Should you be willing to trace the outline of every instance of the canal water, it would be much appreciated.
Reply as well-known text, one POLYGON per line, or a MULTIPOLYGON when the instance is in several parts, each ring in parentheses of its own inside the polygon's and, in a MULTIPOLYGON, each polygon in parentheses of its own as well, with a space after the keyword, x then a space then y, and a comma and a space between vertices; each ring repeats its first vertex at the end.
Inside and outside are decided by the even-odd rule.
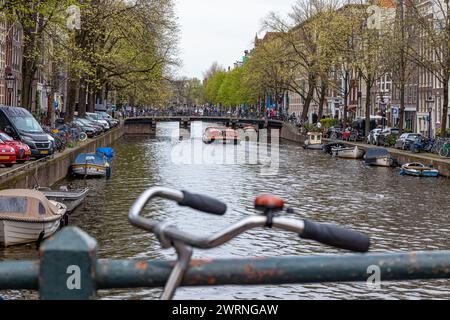
MULTIPOLYGON (((295 217, 340 224, 371 234, 373 252, 425 250, 450 250, 450 179, 425 179, 401 176, 398 169, 366 167, 362 161, 336 159, 318 151, 305 151, 297 144, 281 141, 279 147, 279 170, 266 170, 277 151, 273 146, 267 154, 262 154, 257 161, 229 161, 237 154, 250 154, 258 148, 256 142, 244 151, 242 146, 204 146, 201 142, 202 123, 193 124, 192 134, 195 138, 178 140, 177 123, 158 124, 156 137, 150 138, 125 137, 113 146, 116 152, 112 180, 66 180, 60 184, 91 188, 87 201, 70 216, 70 223, 81 228, 98 240, 100 258, 127 259, 175 259, 174 251, 161 249, 154 236, 131 226, 127 220, 128 210, 138 195, 149 187, 164 186, 212 195, 226 202, 229 208, 225 217, 211 216, 178 206, 166 201, 156 201, 148 205, 145 214, 156 219, 172 221, 184 230, 206 235, 254 213, 253 202, 255 197, 264 193, 273 193, 283 198, 289 206, 296 209, 295 217)), ((450 280, 433 281, 386 282, 378 289, 371 289, 364 283, 263 286, 233 286, 190 288, 181 288, 177 292, 175 299, 437 299, 450 299, 450 280)), ((264 256, 289 256, 346 253, 314 242, 301 240, 296 235, 284 232, 260 229, 252 231, 219 248, 208 251, 196 251, 194 257, 218 258, 264 256)), ((161 289, 123 289, 99 292, 102 299, 157 299, 161 289)), ((0 249, 0 260, 37 259, 37 254, 33 245, 0 249)), ((0 292, 7 298, 36 298, 37 294, 25 291, 0 292)))

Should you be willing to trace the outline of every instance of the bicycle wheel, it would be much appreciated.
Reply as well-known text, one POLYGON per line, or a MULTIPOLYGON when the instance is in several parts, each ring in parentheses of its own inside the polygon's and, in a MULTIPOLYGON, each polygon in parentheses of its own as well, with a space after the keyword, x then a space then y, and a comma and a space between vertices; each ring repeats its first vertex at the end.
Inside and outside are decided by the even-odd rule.
POLYGON ((446 157, 450 157, 450 145, 444 145, 439 152, 439 155, 444 158, 446 157))
POLYGON ((83 132, 81 133, 80 133, 79 137, 79 141, 83 142, 87 140, 88 138, 87 134, 83 132))

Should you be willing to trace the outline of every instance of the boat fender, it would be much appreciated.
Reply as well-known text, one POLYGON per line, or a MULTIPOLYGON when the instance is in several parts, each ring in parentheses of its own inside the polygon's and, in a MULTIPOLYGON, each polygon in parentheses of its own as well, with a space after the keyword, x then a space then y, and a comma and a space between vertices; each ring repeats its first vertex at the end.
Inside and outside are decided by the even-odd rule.
POLYGON ((38 237, 36 244, 36 248, 38 251, 43 240, 45 235, 45 231, 43 230, 42 230, 38 237))

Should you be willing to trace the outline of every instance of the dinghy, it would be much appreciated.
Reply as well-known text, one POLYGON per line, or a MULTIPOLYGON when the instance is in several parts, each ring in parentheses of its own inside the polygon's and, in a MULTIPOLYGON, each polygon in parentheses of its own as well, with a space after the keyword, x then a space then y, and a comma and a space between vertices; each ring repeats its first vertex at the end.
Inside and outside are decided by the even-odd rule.
POLYGON ((332 148, 332 154, 340 158, 353 159, 361 159, 363 156, 365 152, 361 149, 356 146, 357 147, 343 147, 345 148, 340 147, 336 148, 332 148))
POLYGON ((47 199, 62 203, 67 206, 67 213, 71 212, 79 206, 85 199, 89 191, 88 187, 84 189, 71 190, 64 186, 57 190, 53 190, 49 188, 39 187, 36 190, 40 191, 45 195, 47 199))
POLYGON ((399 172, 403 175, 407 175, 421 177, 438 177, 439 175, 439 171, 435 169, 428 167, 421 163, 410 163, 406 164, 401 167, 401 172, 399 172))

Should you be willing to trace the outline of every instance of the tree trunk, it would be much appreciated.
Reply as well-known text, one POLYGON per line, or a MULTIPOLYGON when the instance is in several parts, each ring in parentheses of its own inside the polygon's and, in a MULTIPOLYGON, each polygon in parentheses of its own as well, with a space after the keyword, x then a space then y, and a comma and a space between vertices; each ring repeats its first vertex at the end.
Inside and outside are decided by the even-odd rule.
POLYGON ((400 84, 400 98, 399 123, 398 128, 399 126, 399 135, 402 135, 403 133, 404 128, 405 110, 405 84, 404 82, 400 84))
POLYGON ((444 82, 443 83, 444 88, 443 105, 442 115, 441 126, 441 137, 446 137, 446 132, 448 124, 447 122, 448 116, 449 92, 448 85, 449 87, 449 82, 448 71, 447 73, 447 77, 446 77, 444 82))
POLYGON ((68 96, 65 115, 64 120, 65 123, 69 123, 73 121, 75 109, 76 97, 78 81, 74 79, 70 78, 68 85, 69 86, 68 91, 68 96))
POLYGON ((321 86, 320 97, 319 103, 318 120, 320 122, 323 116, 323 112, 325 101, 326 94, 328 86, 327 85, 324 81, 321 86))
POLYGON ((95 91, 93 87, 92 89, 92 84, 89 88, 88 98, 88 102, 87 111, 90 112, 94 112, 95 110, 95 91))
POLYGON ((30 111, 31 113, 32 109, 32 105, 33 87, 34 74, 32 74, 28 71, 28 67, 24 66, 29 64, 24 61, 22 71, 23 78, 22 81, 21 104, 22 107, 30 111))
POLYGON ((304 121, 306 121, 308 120, 308 116, 309 108, 314 96, 314 92, 316 83, 315 75, 311 74, 310 75, 308 81, 309 89, 308 87, 308 92, 303 108, 302 114, 302 118, 300 118, 304 121))
POLYGON ((85 80, 80 80, 80 85, 78 101, 78 114, 80 117, 84 117, 86 113, 86 93, 87 91, 86 84, 85 80))
POLYGON ((370 76, 368 81, 366 81, 366 94, 365 113, 365 138, 367 138, 370 133, 370 114, 371 116, 370 107, 371 103, 370 101, 370 97, 372 82, 371 78, 370 76))
POLYGON ((345 72, 344 83, 344 87, 345 85, 344 92, 344 126, 347 126, 348 118, 348 102, 349 90, 348 86, 349 82, 349 72, 347 71, 345 72))
MULTIPOLYGON (((37 46, 36 31, 35 27, 29 27, 27 28, 23 28, 23 43, 22 66, 22 83, 21 104, 26 110, 32 111, 33 91, 33 83, 37 70, 37 60, 39 55, 36 54, 37 46)), ((37 16, 32 18, 37 20, 37 16)))

